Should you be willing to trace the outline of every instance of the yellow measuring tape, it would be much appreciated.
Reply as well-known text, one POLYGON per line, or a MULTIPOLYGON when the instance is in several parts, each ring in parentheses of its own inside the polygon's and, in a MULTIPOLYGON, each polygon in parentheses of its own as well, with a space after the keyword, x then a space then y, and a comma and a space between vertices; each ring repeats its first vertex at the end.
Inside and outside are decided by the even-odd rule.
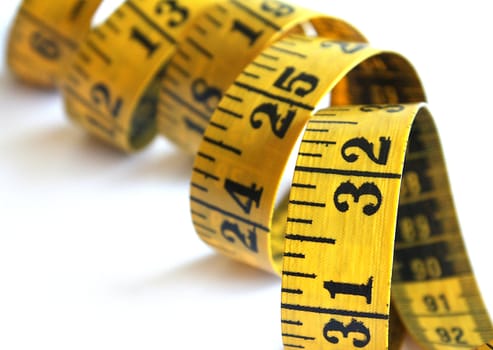
POLYGON ((470 267, 455 214, 438 137, 425 101, 424 90, 411 64, 399 54, 371 48, 360 33, 346 22, 275 0, 194 1, 190 0, 127 0, 104 23, 87 33, 91 17, 100 1, 71 1, 64 3, 24 1, 10 36, 8 59, 11 70, 23 80, 42 86, 61 85, 68 115, 85 129, 128 153, 146 146, 158 131, 195 155, 190 196, 192 221, 199 236, 220 253, 282 276, 281 320, 284 349, 398 349, 406 331, 425 349, 493 349, 493 329, 470 267), (292 150, 297 149, 297 159, 289 196, 278 202, 280 184, 292 150), (332 107, 314 112, 326 97, 332 107))
POLYGON ((88 33, 93 15, 100 4, 102 0, 67 0, 63 1, 25 0, 20 8, 10 36, 8 44, 7 61, 10 68, 19 78, 31 84, 46 88, 52 88, 56 87, 61 77, 61 71, 64 64, 70 60, 70 56, 76 51, 80 42, 88 33))

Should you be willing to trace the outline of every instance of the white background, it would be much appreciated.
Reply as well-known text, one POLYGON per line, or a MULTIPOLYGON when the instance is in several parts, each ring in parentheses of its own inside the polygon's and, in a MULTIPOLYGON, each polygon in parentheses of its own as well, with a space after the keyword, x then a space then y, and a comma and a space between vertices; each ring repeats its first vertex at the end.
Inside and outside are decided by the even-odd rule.
MULTIPOLYGON (((13 80, 4 66, 5 40, 18 5, 18 1, 2 1, 0 8, 0 187, 0 349, 64 349, 234 349, 281 349, 279 279, 216 255, 196 237, 189 217, 188 188, 191 159, 160 138, 141 154, 126 156, 112 150, 87 135, 65 117, 59 94, 34 90, 13 80)), ((490 161, 491 156, 493 56, 491 52, 493 26, 487 1, 415 1, 377 0, 305 1, 305 5, 346 20, 361 30, 376 47, 398 51, 412 61, 423 81, 442 139, 459 216, 472 263, 489 309, 493 311, 493 285, 490 272, 491 212, 493 196, 490 161)), ((106 0, 97 18, 103 18, 118 2, 106 0)))

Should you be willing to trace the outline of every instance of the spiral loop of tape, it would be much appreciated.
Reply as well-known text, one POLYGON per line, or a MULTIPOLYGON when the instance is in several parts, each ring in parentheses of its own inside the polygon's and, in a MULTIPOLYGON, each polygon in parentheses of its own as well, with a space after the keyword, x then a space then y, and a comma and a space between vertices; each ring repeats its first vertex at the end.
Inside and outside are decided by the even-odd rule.
POLYGON ((24 0, 11 29, 7 54, 10 70, 23 81, 36 86, 61 89, 68 116, 80 126, 120 150, 131 153, 145 147, 158 134, 164 135, 195 156, 190 188, 191 219, 200 238, 220 253, 282 277, 281 321, 284 349, 399 349, 405 332, 410 334, 424 349, 493 349, 493 328, 469 262, 456 216, 437 130, 425 101, 425 91, 411 63, 397 53, 372 48, 361 33, 346 22, 278 0, 126 0, 103 24, 90 28, 92 18, 101 0, 46 1, 24 0), (293 149, 297 156, 289 195, 278 201, 281 178, 293 149), (331 103, 320 107, 327 96, 331 103))

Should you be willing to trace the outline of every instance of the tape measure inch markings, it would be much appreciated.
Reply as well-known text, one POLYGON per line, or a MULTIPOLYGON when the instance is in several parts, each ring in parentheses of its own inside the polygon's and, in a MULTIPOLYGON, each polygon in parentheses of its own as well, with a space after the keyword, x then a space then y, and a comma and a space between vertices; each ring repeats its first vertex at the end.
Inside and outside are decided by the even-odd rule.
MULTIPOLYGON (((196 152, 210 119, 225 91, 239 74, 248 75, 253 73, 243 70, 261 51, 265 47, 289 33, 294 31, 303 33, 303 24, 311 24, 319 36, 346 41, 359 42, 366 41, 360 33, 347 23, 280 1, 250 0, 231 0, 210 8, 201 15, 190 29, 170 61, 164 74, 160 93, 158 113, 158 126, 160 133, 164 135, 192 153, 196 152)), ((258 72, 276 70, 275 61, 268 64, 255 64, 258 72)))
POLYGON ((240 76, 230 87, 216 110, 206 131, 194 164, 191 189, 191 203, 193 220, 196 230, 203 240, 228 255, 268 271, 280 273, 283 248, 282 231, 274 232, 272 228, 278 219, 281 227, 285 224, 281 214, 272 217, 277 190, 282 173, 292 150, 315 106, 332 88, 335 96, 349 94, 354 90, 356 94, 345 98, 353 101, 384 103, 389 97, 411 102, 424 100, 424 95, 418 78, 409 63, 399 55, 380 51, 361 43, 345 43, 318 38, 309 38, 302 36, 289 36, 266 49, 256 60, 245 69, 249 74, 240 76), (343 83, 339 89, 336 85, 348 72, 350 84, 357 82, 363 68, 373 67, 374 84, 394 89, 391 95, 372 95, 373 85, 363 85, 361 90, 343 83), (264 70, 261 66, 275 66, 274 70, 264 70), (368 89, 367 93, 361 92, 364 88, 368 89), (367 63, 356 69, 363 62, 367 63))
POLYGON ((347 23, 276 0, 195 1, 191 0, 127 0, 101 25, 88 32, 91 18, 102 0, 72 0, 56 4, 50 1, 24 0, 12 29, 8 49, 8 65, 20 79, 48 89, 62 84, 67 113, 88 131, 129 153, 147 145, 156 134, 156 109, 159 104, 159 131, 196 154, 191 185, 191 213, 195 229, 202 239, 221 253, 282 276, 281 321, 285 349, 399 349, 405 332, 409 332, 424 349, 493 349, 493 329, 470 266, 455 213, 437 133, 425 104, 404 104, 425 101, 423 89, 410 63, 398 54, 376 50, 364 44, 364 37, 347 23), (281 177, 290 152, 303 131, 290 197, 274 209, 281 177), (332 107, 312 115, 313 110, 329 90, 332 107), (304 32, 301 24, 309 22, 322 39, 290 34, 304 32))
POLYGON ((301 143, 290 194, 282 282, 282 317, 285 348, 319 349, 333 347, 387 349, 387 330, 391 290, 390 285, 393 265, 392 300, 406 328, 425 349, 473 348, 493 338, 493 329, 470 268, 455 216, 439 141, 431 116, 422 104, 407 105, 355 106, 322 110, 310 119, 303 139, 317 142, 301 143))
POLYGON ((45 88, 55 88, 58 84, 63 66, 75 52, 80 42, 88 33, 93 15, 100 4, 102 0, 69 0, 63 1, 41 0, 24 0, 19 9, 11 30, 8 43, 7 62, 10 69, 18 78, 33 85, 45 88))
POLYGON ((119 7, 104 23, 93 29, 81 45, 76 57, 67 71, 63 86, 63 93, 66 110, 70 117, 90 132, 119 149, 130 152, 140 149, 152 141, 156 133, 156 110, 160 70, 174 52, 186 29, 203 9, 217 2, 216 0, 195 1, 191 0, 168 1, 156 0, 128 0, 119 7))

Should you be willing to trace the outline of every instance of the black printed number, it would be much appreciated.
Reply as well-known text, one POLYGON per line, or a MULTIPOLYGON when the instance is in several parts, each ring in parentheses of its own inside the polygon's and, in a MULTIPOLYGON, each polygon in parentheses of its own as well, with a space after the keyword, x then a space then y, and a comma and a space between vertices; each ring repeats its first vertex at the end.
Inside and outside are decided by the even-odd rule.
POLYGON ((238 239, 245 247, 253 252, 258 252, 257 239, 257 234, 255 228, 251 230, 246 234, 242 232, 237 224, 226 220, 222 223, 221 228, 221 233, 225 239, 231 243, 235 243, 238 239))
POLYGON ((266 12, 271 13, 276 17, 282 17, 287 16, 295 12, 295 8, 292 6, 277 0, 268 0, 263 2, 261 9, 266 12))
POLYGON ((306 72, 302 72, 295 76, 293 76, 296 72, 296 68, 291 66, 286 68, 282 74, 274 84, 274 86, 285 91, 290 92, 294 92, 294 94, 298 96, 303 97, 309 94, 314 91, 317 87, 319 83, 319 79, 315 76, 306 72))
POLYGON ((358 137, 360 138, 355 138, 348 141, 343 145, 341 153, 343 158, 348 162, 356 162, 360 156, 354 153, 347 153, 348 148, 359 148, 375 163, 381 165, 386 165, 388 160, 391 144, 390 138, 384 137, 380 137, 379 141, 380 143, 380 148, 377 156, 375 153, 374 144, 370 142, 364 137, 358 137))
POLYGON ((340 197, 344 195, 351 195, 355 203, 358 203, 361 197, 366 196, 372 197, 376 200, 375 203, 371 203, 367 204, 363 207, 363 213, 369 216, 376 214, 379 209, 381 205, 382 201, 382 195, 378 187, 373 183, 366 182, 362 184, 359 188, 349 181, 348 181, 341 184, 337 189, 334 194, 333 200, 336 208, 341 212, 345 212, 349 210, 349 205, 347 201, 340 201, 340 197))
POLYGON ((37 31, 33 32, 30 38, 30 44, 33 49, 39 54, 43 57, 49 60, 55 60, 59 58, 61 54, 60 49, 57 43, 53 40, 45 36, 41 32, 37 31))
POLYGON ((437 296, 435 296, 428 294, 424 296, 423 297, 423 301, 426 307, 429 312, 435 312, 444 311, 449 312, 450 310, 450 306, 447 298, 445 294, 440 294, 437 296))
POLYGON ((195 80, 192 84, 191 88, 194 99, 200 103, 211 113, 213 112, 218 104, 222 97, 222 91, 216 87, 208 86, 207 82, 204 79, 200 78, 195 80))
POLYGON ((107 110, 114 118, 118 117, 121 110, 124 101, 120 98, 112 99, 111 93, 107 85, 101 83, 97 83, 92 87, 91 92, 91 98, 93 102, 97 105, 103 105, 107 110))
POLYGON ((262 194, 264 188, 257 188, 257 186, 254 182, 251 186, 246 186, 240 183, 233 181, 227 178, 225 181, 224 187, 230 195, 246 214, 250 214, 253 204, 257 208, 259 207, 262 194))
POLYGON ((334 319, 331 319, 325 326, 323 331, 324 333, 324 338, 329 342, 333 344, 339 344, 340 339, 334 335, 331 335, 331 332, 337 332, 341 334, 344 338, 348 338, 350 333, 360 334, 360 337, 353 337, 353 346, 360 348, 365 347, 370 341, 370 333, 369 329, 365 326, 363 322, 358 321, 353 318, 349 324, 345 325, 341 322, 334 319))
POLYGON ((330 294, 331 298, 336 298, 337 294, 341 294, 357 296, 364 297, 367 304, 371 304, 372 300, 373 277, 369 277, 367 284, 357 284, 341 282, 329 281, 324 281, 324 287, 330 294))
POLYGON ((161 0, 156 4, 155 11, 156 14, 161 15, 159 14, 169 13, 173 15, 173 18, 168 21, 168 25, 171 27, 177 27, 185 23, 189 17, 189 11, 187 7, 181 6, 177 0, 161 0))
POLYGON ((248 25, 240 20, 234 20, 232 29, 230 30, 233 32, 239 32, 249 40, 249 46, 253 46, 259 38, 263 35, 264 31, 263 30, 257 31, 256 31, 248 25))
POLYGON ((443 327, 436 327, 435 331, 439 337, 441 342, 444 343, 466 344, 468 343, 463 339, 464 333, 463 329, 459 327, 453 327, 449 330, 443 327))
POLYGON ((146 36, 146 34, 136 27, 132 27, 131 32, 130 38, 136 42, 140 44, 140 46, 146 50, 148 58, 152 57, 156 50, 159 48, 160 44, 152 42, 151 39, 146 36))
POLYGON ((250 117, 250 122, 253 128, 258 129, 262 127, 263 123, 259 116, 267 116, 270 122, 271 128, 274 135, 281 139, 284 138, 288 130, 296 115, 296 110, 289 109, 285 115, 281 115, 278 110, 279 106, 278 104, 268 103, 264 103, 256 108, 252 113, 250 117))

